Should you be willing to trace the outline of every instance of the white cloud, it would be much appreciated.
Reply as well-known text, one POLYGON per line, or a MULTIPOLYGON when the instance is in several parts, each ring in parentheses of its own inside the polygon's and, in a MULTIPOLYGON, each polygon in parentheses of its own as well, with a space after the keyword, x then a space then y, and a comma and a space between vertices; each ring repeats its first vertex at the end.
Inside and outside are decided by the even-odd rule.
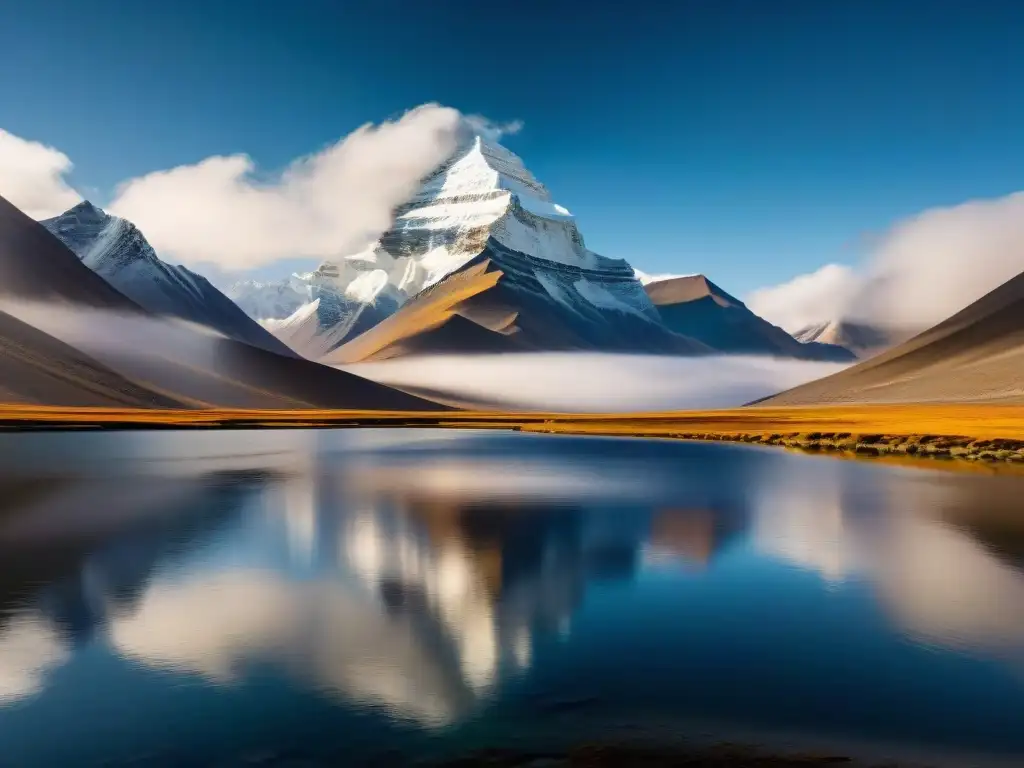
POLYGON ((0 194, 31 217, 41 219, 56 215, 79 202, 80 196, 68 184, 65 178, 72 168, 72 161, 59 150, 41 143, 27 140, 0 129, 0 194))
POLYGON ((515 135, 523 129, 524 125, 523 120, 514 120, 502 123, 493 121, 481 115, 468 115, 464 117, 465 123, 474 131, 490 141, 497 142, 507 135, 515 135))
MULTIPOLYGON (((453 152, 467 127, 495 141, 522 130, 522 120, 498 123, 479 115, 464 116, 455 109, 429 103, 408 111, 396 121, 365 125, 321 151, 293 160, 282 173, 268 175, 246 154, 211 156, 193 164, 158 170, 120 183, 108 211, 136 223, 163 258, 193 265, 202 264, 221 272, 241 271, 293 258, 323 259, 345 255, 363 249, 390 226, 393 209, 413 195, 420 181, 453 152)), ((81 197, 64 179, 73 162, 59 150, 0 131, 0 193, 36 220, 56 215, 80 201, 81 197)))
POLYGON ((390 226, 393 208, 411 197, 421 179, 455 150, 461 115, 454 109, 428 104, 409 111, 398 120, 375 126, 368 124, 320 152, 295 160, 282 174, 266 182, 248 155, 214 156, 195 164, 154 172, 120 185, 110 212, 135 222, 163 258, 192 264, 209 262, 228 270, 242 270, 293 257, 328 258, 360 250, 390 226))
POLYGON ((853 309, 855 316, 878 316, 897 326, 932 325, 955 313, 1024 270, 1024 191, 1001 198, 968 202, 952 207, 931 209, 899 224, 890 231, 870 261, 866 273, 866 282, 853 309))
POLYGON ((809 325, 845 316, 847 309, 860 290, 861 280, 856 271, 850 267, 838 264, 827 264, 814 272, 798 276, 789 281, 773 287, 756 290, 745 299, 748 308, 756 314, 790 332, 795 332, 809 325))
POLYGON ((931 209, 896 224, 882 239, 859 270, 832 264, 783 284, 753 292, 747 302, 752 310, 789 330, 815 322, 839 318, 868 321, 891 328, 923 328, 942 321, 1024 270, 1024 191, 1001 198, 973 201, 950 207, 931 209))
POLYGON ((347 370, 379 382, 401 387, 420 388, 485 405, 531 410, 574 412, 632 412, 737 406, 839 371, 843 365, 749 356, 683 357, 576 353, 526 353, 509 355, 435 356, 348 365, 347 370))

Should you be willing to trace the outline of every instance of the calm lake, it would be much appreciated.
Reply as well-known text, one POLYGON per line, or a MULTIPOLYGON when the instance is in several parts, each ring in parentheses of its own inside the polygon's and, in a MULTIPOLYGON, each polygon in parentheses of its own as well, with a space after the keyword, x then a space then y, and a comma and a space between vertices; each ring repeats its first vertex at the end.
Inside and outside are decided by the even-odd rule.
POLYGON ((403 754, 447 756, 491 745, 587 741, 614 735, 738 741, 926 758, 938 764, 1024 764, 1024 476, 987 471, 963 472, 812 456, 753 446, 438 430, 0 434, 0 766, 143 765, 231 765, 283 759, 399 765, 403 754))

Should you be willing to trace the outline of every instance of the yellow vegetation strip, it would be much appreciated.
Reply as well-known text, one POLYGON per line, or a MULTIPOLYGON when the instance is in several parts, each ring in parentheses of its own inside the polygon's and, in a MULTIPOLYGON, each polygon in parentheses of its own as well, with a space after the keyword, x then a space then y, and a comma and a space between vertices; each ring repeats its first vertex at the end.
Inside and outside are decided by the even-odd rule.
POLYGON ((434 426, 478 428, 514 428, 542 431, 618 435, 635 434, 669 436, 684 434, 742 435, 828 433, 959 436, 1024 440, 1024 406, 964 405, 852 406, 761 408, 633 414, 581 414, 523 413, 492 411, 418 412, 358 410, 266 410, 222 409, 172 410, 114 408, 79 408, 0 404, 0 424, 11 427, 90 425, 98 428, 122 426, 230 427, 434 426))
POLYGON ((497 429, 566 434, 647 437, 745 442, 880 456, 916 456, 1024 463, 1024 406, 972 405, 905 405, 761 408, 633 414, 582 414, 520 413, 491 411, 417 412, 355 410, 254 410, 232 409, 161 410, 110 408, 72 408, 14 405, 0 405, 0 429, 17 430, 59 429, 262 428, 427 427, 497 429))

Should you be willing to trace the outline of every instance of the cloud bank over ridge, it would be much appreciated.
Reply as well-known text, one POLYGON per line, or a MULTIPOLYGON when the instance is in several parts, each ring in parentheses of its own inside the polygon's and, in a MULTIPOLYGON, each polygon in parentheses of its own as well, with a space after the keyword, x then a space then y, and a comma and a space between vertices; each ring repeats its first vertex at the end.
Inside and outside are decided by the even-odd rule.
POLYGON ((454 109, 428 103, 404 114, 400 119, 375 126, 367 124, 322 151, 296 160, 275 179, 260 182, 254 161, 246 155, 214 156, 195 164, 152 173, 121 185, 110 207, 111 212, 135 222, 160 254, 187 263, 210 262, 225 270, 244 270, 289 257, 326 258, 359 251, 390 227, 393 209, 411 196, 421 179, 455 150, 460 114, 454 109))
POLYGON ((752 310, 791 331, 808 324, 838 318, 867 321, 894 328, 918 328, 933 325, 950 316, 1024 270, 1024 191, 999 198, 970 201, 959 205, 930 209, 893 225, 860 268, 831 264, 782 284, 751 293, 747 302, 752 310))

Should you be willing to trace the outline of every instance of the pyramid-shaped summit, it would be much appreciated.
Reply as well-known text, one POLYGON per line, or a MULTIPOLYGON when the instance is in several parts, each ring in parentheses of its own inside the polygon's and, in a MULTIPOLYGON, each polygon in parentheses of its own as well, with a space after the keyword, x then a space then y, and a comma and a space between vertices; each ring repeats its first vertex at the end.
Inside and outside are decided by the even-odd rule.
MULTIPOLYGON (((470 285, 489 285, 486 302, 478 296, 470 309, 462 300, 441 302, 446 307, 440 316, 421 312, 419 321, 402 326, 417 328, 425 322, 435 331, 452 316, 489 326, 485 333, 472 328, 474 351, 486 350, 492 338, 501 348, 562 349, 570 348, 684 352, 705 351, 704 347, 667 330, 627 261, 605 258, 589 250, 570 211, 558 204, 515 154, 482 136, 466 134, 450 157, 424 179, 416 193, 394 212, 393 226, 363 252, 325 262, 313 274, 292 276, 309 288, 307 304, 290 303, 288 316, 258 316, 280 338, 307 357, 322 359, 336 348, 369 331, 427 291, 467 269, 493 274, 485 280, 461 279, 460 296, 470 285), (491 333, 500 326, 500 340, 491 333)), ((240 284, 232 289, 231 296, 252 316, 277 302, 279 286, 240 284)), ((463 351, 459 344, 445 343, 445 350, 463 351)), ((408 353, 413 347, 403 344, 398 354, 408 353)), ((299 296, 289 285, 284 294, 299 296)), ((416 344, 415 350, 431 348, 416 344)))
POLYGON ((566 269, 605 272, 627 278, 633 292, 633 308, 642 312, 651 311, 626 261, 602 258, 588 249, 570 211, 554 202, 548 190, 527 169, 519 157, 503 147, 478 135, 462 143, 454 155, 425 180, 415 197, 395 211, 395 223, 373 250, 375 254, 414 259, 415 269, 406 264, 402 276, 407 290, 429 285, 463 266, 488 248, 541 260, 566 269))
POLYGON ((330 362, 378 359, 417 352, 437 352, 586 349, 609 351, 699 353, 710 351, 706 346, 667 329, 628 262, 604 257, 588 249, 570 211, 558 204, 514 153, 476 134, 461 143, 452 156, 425 179, 415 195, 396 210, 393 225, 366 253, 354 257, 387 271, 389 284, 401 296, 408 297, 398 312, 328 357, 330 362))

